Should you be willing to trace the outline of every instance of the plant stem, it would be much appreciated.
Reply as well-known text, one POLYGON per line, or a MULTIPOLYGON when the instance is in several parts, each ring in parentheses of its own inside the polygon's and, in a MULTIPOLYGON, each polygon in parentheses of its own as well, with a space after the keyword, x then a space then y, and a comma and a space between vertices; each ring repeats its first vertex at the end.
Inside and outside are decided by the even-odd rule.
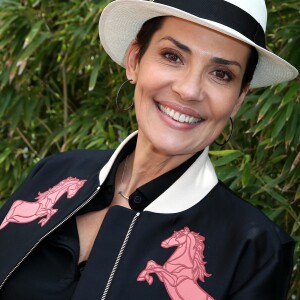
POLYGON ((25 143, 34 154, 39 157, 38 153, 33 147, 29 141, 19 128, 17 126, 16 130, 17 132, 25 143))
MULTIPOLYGON (((68 99, 67 82, 67 77, 65 64, 63 62, 62 67, 63 85, 63 94, 64 112, 64 128, 66 128, 68 124, 68 99)), ((64 135, 64 141, 61 151, 64 151, 65 145, 66 147, 67 137, 67 132, 65 132, 64 135)))

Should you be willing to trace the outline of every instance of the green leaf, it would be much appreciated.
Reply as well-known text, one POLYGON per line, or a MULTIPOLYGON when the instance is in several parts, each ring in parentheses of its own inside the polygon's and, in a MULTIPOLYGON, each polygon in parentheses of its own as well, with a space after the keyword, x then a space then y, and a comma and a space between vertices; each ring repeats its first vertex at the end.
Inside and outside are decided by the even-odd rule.
POLYGON ((284 197, 280 194, 278 193, 274 190, 272 188, 264 187, 263 190, 268 193, 268 194, 272 196, 272 198, 276 200, 280 203, 284 205, 284 207, 288 207, 289 205, 289 200, 284 197))
POLYGON ((270 89, 266 89, 260 96, 258 99, 257 104, 258 106, 261 103, 265 101, 269 101, 268 100, 272 94, 272 91, 270 89))
POLYGON ((217 167, 216 170, 217 175, 219 176, 217 177, 223 181, 227 181, 230 180, 234 178, 239 178, 240 176, 240 172, 235 166, 227 165, 225 166, 217 167))
POLYGON ((279 109, 282 107, 286 105, 290 102, 294 101, 296 95, 299 93, 300 89, 300 83, 294 83, 288 90, 286 94, 285 94, 283 98, 280 106, 279 109))
POLYGON ((273 122, 274 116, 276 115, 277 111, 278 110, 269 110, 264 118, 259 123, 248 130, 248 132, 253 132, 254 134, 252 135, 255 135, 261 131, 273 122))
POLYGON ((213 156, 227 156, 233 154, 241 154, 241 151, 237 150, 212 150, 208 152, 210 153, 209 154, 213 156))
POLYGON ((267 99, 262 107, 259 111, 258 119, 257 120, 258 122, 263 119, 265 115, 269 110, 274 103, 273 102, 271 99, 267 99))
POLYGON ((0 154, 0 164, 2 164, 8 157, 11 153, 9 148, 7 148, 2 152, 0 154))
POLYGON ((285 119, 286 112, 284 111, 282 111, 276 119, 275 125, 274 125, 271 136, 271 140, 274 140, 278 135, 283 128, 286 122, 286 117, 285 119))
POLYGON ((288 106, 286 112, 286 121, 288 122, 293 112, 296 107, 296 103, 291 102, 287 104, 289 105, 288 106))
POLYGON ((1 22, 1 18, 2 19, 0 14, 0 24, 1 24, 0 29, 0 38, 11 25, 12 23, 16 21, 18 17, 17 15, 13 16, 11 16, 8 20, 7 17, 3 23, 3 21, 1 22))
POLYGON ((30 44, 31 44, 34 39, 40 31, 40 29, 44 22, 43 21, 39 21, 35 23, 34 24, 31 29, 31 30, 25 39, 24 43, 23 48, 25 48, 30 44))
POLYGON ((231 152, 226 155, 222 155, 222 157, 218 159, 213 159, 213 162, 214 166, 222 166, 227 164, 235 160, 243 155, 240 151, 233 151, 227 150, 231 152))
POLYGON ((248 184, 250 180, 251 174, 251 166, 250 162, 246 162, 246 164, 244 166, 242 176, 242 183, 243 187, 246 187, 248 184))
POLYGON ((100 62, 100 58, 99 55, 97 55, 93 63, 93 67, 90 78, 89 83, 89 91, 90 91, 94 90, 98 75, 101 66, 100 62))
POLYGON ((38 48, 43 42, 49 38, 51 34, 48 32, 44 32, 46 33, 41 34, 25 48, 24 52, 20 55, 19 60, 20 61, 28 59, 38 48))
MULTIPOLYGON (((285 137, 285 144, 287 145, 291 145, 295 137, 296 137, 295 133, 297 133, 297 128, 299 125, 299 109, 297 112, 296 108, 293 112, 291 117, 287 124, 286 132, 285 137)), ((298 143, 299 146, 299 140, 297 141, 296 139, 296 144, 298 143)), ((299 108, 299 103, 297 107, 299 108)))

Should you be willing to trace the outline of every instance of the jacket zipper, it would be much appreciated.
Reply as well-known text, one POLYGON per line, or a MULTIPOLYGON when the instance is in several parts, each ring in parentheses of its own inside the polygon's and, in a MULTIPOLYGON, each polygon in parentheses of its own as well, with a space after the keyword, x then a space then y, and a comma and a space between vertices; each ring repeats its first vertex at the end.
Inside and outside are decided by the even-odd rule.
POLYGON ((54 231, 63 224, 76 213, 83 207, 87 204, 96 196, 100 189, 100 186, 97 187, 97 188, 89 198, 78 207, 70 214, 53 228, 38 240, 36 243, 17 264, 9 273, 1 284, 0 287, 0 291, 7 280, 12 274, 20 265, 31 253, 39 244, 41 241, 54 231))
POLYGON ((118 255, 116 259, 110 275, 103 293, 101 300, 105 300, 106 298, 110 287, 116 272, 120 261, 124 252, 126 246, 132 232, 134 226, 137 220, 140 215, 140 212, 138 212, 134 217, 130 225, 118 255))

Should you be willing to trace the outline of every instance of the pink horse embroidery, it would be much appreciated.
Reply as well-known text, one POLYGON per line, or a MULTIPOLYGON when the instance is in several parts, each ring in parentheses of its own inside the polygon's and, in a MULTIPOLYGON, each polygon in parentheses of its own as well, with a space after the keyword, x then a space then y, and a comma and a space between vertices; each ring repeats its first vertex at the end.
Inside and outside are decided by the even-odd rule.
POLYGON ((29 202, 22 200, 16 200, 13 204, 0 226, 0 230, 4 228, 9 222, 16 223, 28 223, 45 216, 45 218, 42 218, 38 223, 44 226, 49 220, 58 210, 53 207, 58 201, 64 193, 67 193, 67 198, 71 198, 75 196, 78 190, 82 188, 86 181, 71 177, 69 177, 61 181, 56 185, 52 188, 45 192, 41 193, 39 192, 36 198, 37 202, 29 202))
POLYGON ((203 252, 205 247, 204 242, 205 238, 197 233, 193 232, 187 227, 185 228, 179 231, 175 231, 173 235, 161 243, 162 248, 167 248, 175 246, 178 247, 163 266, 158 265, 155 261, 152 260, 148 261, 146 268, 140 273, 137 279, 139 281, 147 281, 150 286, 153 282, 153 278, 150 274, 155 273, 158 277, 160 281, 164 283, 166 289, 169 295, 172 300, 215 300, 209 295, 198 285, 197 280, 200 279, 203 283, 205 278, 212 276, 206 272, 203 252))

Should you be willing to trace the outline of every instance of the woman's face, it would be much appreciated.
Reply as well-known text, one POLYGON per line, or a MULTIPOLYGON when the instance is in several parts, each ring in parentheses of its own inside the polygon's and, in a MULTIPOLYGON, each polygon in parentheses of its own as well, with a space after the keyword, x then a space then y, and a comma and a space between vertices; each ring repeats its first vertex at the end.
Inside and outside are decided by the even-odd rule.
POLYGON ((247 89, 240 93, 242 80, 250 50, 249 46, 232 38, 201 26, 178 18, 168 17, 164 22, 162 27, 154 34, 148 48, 139 62, 138 55, 139 49, 137 44, 132 44, 128 52, 126 73, 128 78, 133 80, 136 85, 135 92, 135 107, 139 130, 139 135, 157 151, 166 155, 182 155, 193 154, 211 144, 222 131, 230 116, 234 116, 246 95, 247 89))

